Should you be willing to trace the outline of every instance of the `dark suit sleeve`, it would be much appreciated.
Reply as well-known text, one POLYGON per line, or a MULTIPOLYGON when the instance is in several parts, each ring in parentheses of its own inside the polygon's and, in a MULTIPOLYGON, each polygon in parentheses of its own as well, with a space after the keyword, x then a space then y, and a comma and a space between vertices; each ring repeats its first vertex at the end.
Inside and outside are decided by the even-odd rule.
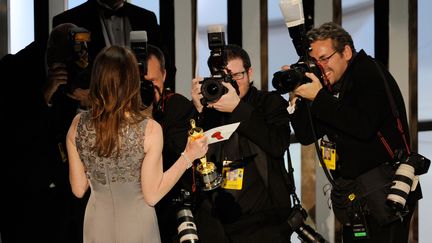
POLYGON ((65 23, 65 20, 63 20, 63 15, 59 14, 60 15, 57 15, 53 17, 52 26, 53 28, 57 26, 62 23, 65 23))
POLYGON ((149 43, 160 47, 161 39, 159 31, 159 27, 156 16, 153 12, 147 10, 136 6, 131 4, 124 5, 128 10, 128 16, 131 26, 132 30, 145 30, 147 33, 148 41, 149 43))

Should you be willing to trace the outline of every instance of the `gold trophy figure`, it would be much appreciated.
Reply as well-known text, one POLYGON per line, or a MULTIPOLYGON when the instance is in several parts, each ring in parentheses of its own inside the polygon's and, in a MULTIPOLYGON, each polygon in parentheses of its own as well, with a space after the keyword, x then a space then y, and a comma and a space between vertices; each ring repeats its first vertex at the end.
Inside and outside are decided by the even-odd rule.
MULTIPOLYGON (((201 187, 202 190, 207 191, 213 190, 221 185, 223 179, 216 169, 217 169, 213 162, 208 162, 205 154, 200 160, 200 164, 196 168, 200 176, 200 180, 202 184, 201 187)), ((196 139, 201 138, 204 134, 203 129, 199 127, 196 127, 195 121, 196 120, 192 119, 190 120, 191 128, 189 131, 189 137, 192 139, 196 139)))

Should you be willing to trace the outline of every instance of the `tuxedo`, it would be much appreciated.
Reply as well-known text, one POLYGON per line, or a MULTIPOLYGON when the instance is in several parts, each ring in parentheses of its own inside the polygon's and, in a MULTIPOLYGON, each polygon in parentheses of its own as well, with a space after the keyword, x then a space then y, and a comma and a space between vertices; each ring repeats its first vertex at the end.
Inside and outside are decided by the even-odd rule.
MULTIPOLYGON (((88 44, 90 62, 92 62, 101 49, 105 47, 106 45, 99 13, 103 8, 98 4, 96 0, 88 0, 88 1, 76 7, 54 16, 53 21, 53 27, 63 23, 71 23, 84 28, 91 32, 91 40, 88 44)), ((119 14, 126 16, 130 24, 131 30, 145 30, 147 33, 148 43, 159 47, 163 46, 160 36, 158 23, 155 15, 153 12, 126 2, 123 5, 119 10, 119 14)))

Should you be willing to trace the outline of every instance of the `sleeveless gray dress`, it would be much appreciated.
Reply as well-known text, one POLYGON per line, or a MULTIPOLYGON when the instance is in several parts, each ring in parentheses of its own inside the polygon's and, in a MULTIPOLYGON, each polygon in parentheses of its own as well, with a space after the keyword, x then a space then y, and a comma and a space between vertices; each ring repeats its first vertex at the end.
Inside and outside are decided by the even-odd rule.
POLYGON ((110 157, 100 157, 90 148, 94 147, 96 137, 95 130, 90 126, 89 112, 82 112, 78 126, 76 140, 77 149, 86 170, 87 177, 90 182, 91 194, 85 211, 84 228, 84 243, 108 243, 115 242, 119 243, 160 242, 160 238, 157 220, 154 208, 145 203, 140 183, 141 167, 145 155, 143 146, 145 131, 148 118, 137 124, 127 126, 121 129, 121 147, 120 154, 117 158, 116 153, 110 157))

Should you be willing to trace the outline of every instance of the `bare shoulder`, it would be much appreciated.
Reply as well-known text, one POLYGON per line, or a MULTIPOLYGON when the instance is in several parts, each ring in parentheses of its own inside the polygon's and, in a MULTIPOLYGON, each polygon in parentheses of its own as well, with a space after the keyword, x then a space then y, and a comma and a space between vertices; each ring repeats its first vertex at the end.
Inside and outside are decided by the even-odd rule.
POLYGON ((78 113, 74 118, 72 122, 73 126, 74 124, 76 127, 79 122, 81 118, 81 113, 78 113))
POLYGON ((70 126, 69 130, 67 134, 67 140, 74 141, 75 135, 76 137, 77 129, 78 125, 81 118, 81 113, 78 113, 74 118, 70 126))
POLYGON ((70 133, 71 131, 75 132, 77 128, 81 118, 81 113, 78 113, 74 118, 72 121, 69 131, 70 133))
POLYGON ((146 130, 146 135, 148 136, 155 135, 159 135, 157 134, 162 133, 162 128, 159 123, 154 120, 150 118, 149 118, 147 123, 146 130))
POLYGON ((158 122, 152 119, 148 119, 148 121, 145 129, 144 150, 147 154, 151 149, 152 148, 158 148, 159 146, 163 146, 163 136, 162 129, 158 122))

